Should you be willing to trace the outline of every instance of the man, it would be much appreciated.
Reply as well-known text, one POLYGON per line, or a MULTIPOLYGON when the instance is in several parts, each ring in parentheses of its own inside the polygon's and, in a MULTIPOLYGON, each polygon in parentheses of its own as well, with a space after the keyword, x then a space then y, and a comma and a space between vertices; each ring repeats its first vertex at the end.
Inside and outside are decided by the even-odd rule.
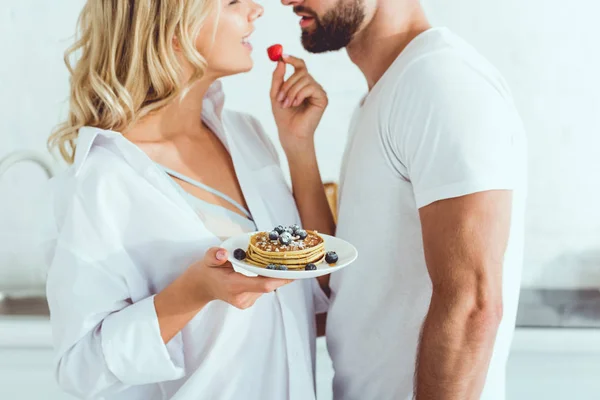
POLYGON ((370 90, 354 113, 342 172, 337 235, 358 247, 359 261, 331 277, 332 302, 327 321, 327 341, 335 372, 333 387, 335 399, 362 400, 406 399, 504 399, 505 366, 514 329, 522 263, 526 185, 526 138, 505 81, 481 55, 447 29, 431 27, 418 0, 281 0, 301 16, 302 42, 307 51, 318 53, 346 48, 350 59, 362 70, 370 90))

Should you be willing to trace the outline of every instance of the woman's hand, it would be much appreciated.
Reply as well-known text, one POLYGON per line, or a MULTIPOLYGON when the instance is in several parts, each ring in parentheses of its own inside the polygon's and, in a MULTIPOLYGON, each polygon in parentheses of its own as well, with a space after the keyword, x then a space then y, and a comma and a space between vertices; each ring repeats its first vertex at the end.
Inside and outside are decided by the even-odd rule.
POLYGON ((328 104, 327 95, 323 89, 313 78, 309 73, 303 60, 290 56, 285 55, 278 63, 273 75, 272 85, 270 95, 273 112, 278 129, 281 143, 286 153, 300 151, 314 147, 314 133, 328 104), (286 64, 292 65, 296 71, 284 82, 286 68, 286 64))
POLYGON ((202 303, 207 303, 213 300, 222 300, 239 309, 246 309, 252 306, 261 295, 272 292, 278 288, 293 281, 291 280, 277 279, 262 277, 248 277, 234 271, 232 265, 227 260, 227 251, 219 248, 212 248, 207 251, 203 260, 190 266, 184 274, 190 285, 190 295, 194 296, 202 303))
POLYGON ((246 309, 252 306, 261 295, 268 293, 293 281, 260 277, 250 278, 235 272, 227 259, 227 253, 224 249, 212 248, 206 252, 204 259, 192 265, 179 277, 162 291, 155 296, 154 303, 163 342, 167 343, 180 331, 210 302, 214 300, 222 300, 239 309, 246 309))

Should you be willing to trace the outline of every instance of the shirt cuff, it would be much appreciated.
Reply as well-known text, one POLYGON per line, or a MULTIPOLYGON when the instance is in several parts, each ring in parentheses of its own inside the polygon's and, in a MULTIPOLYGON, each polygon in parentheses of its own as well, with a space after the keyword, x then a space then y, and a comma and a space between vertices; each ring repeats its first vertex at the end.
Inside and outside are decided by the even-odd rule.
POLYGON ((185 375, 182 338, 180 331, 166 346, 162 340, 154 303, 153 295, 117 312, 105 318, 102 324, 102 349, 108 368, 121 382, 131 385, 139 385, 174 380, 181 378, 185 375))
POLYGON ((320 314, 328 312, 331 301, 330 299, 323 290, 320 285, 317 279, 315 277, 312 281, 312 289, 314 301, 315 314, 320 314))

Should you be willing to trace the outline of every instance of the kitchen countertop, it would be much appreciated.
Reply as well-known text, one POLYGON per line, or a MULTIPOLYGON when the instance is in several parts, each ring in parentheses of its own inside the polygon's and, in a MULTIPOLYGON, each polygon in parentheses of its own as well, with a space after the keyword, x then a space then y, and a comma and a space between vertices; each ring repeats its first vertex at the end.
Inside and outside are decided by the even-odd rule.
POLYGON ((26 298, 16 299, 8 297, 1 301, 0 302, 0 317, 9 316, 32 316, 36 317, 49 318, 49 311, 47 303, 44 298, 26 298))
POLYGON ((569 290, 545 289, 523 289, 520 296, 516 327, 543 328, 600 328, 600 290, 591 289, 569 290))
MULTIPOLYGON (((600 290, 586 290, 522 289, 520 297, 516 326, 517 325, 513 347, 521 350, 542 351, 549 348, 559 350, 565 348, 590 351, 592 347, 600 352, 600 340, 596 340, 600 326, 600 290)), ((6 298, 0 301, 0 347, 48 347, 52 344, 48 307, 44 298, 15 299, 6 298)))
POLYGON ((48 348, 52 346, 52 338, 49 320, 49 312, 46 300, 43 298, 23 298, 19 299, 5 298, 0 301, 0 348, 34 348, 39 347, 44 348, 48 348))

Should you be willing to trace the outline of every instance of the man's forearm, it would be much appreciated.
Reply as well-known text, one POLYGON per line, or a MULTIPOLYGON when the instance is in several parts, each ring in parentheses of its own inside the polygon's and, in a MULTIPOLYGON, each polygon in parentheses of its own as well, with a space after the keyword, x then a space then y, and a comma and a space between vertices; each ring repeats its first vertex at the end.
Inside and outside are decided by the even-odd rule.
POLYGON ((476 301, 462 300, 454 301, 434 294, 428 314, 423 325, 417 360, 415 380, 415 399, 420 400, 479 400, 485 380, 494 345, 497 329, 501 319, 501 309, 491 304, 481 304, 476 301))
POLYGON ((325 192, 319 170, 316 155, 313 149, 307 149, 303 151, 294 152, 294 154, 288 154, 288 160, 292 181, 293 192, 302 222, 304 228, 317 231, 326 234, 333 235, 335 231, 335 225, 334 220, 325 192))
MULTIPOLYGON (((314 147, 297 151, 287 155, 291 175, 293 192, 296 201, 303 227, 307 229, 314 230, 325 234, 334 235, 335 231, 335 223, 325 192, 319 170, 315 151, 314 147)), ((317 278, 320 286, 327 295, 330 296, 329 281, 329 274, 321 277, 317 278)))

